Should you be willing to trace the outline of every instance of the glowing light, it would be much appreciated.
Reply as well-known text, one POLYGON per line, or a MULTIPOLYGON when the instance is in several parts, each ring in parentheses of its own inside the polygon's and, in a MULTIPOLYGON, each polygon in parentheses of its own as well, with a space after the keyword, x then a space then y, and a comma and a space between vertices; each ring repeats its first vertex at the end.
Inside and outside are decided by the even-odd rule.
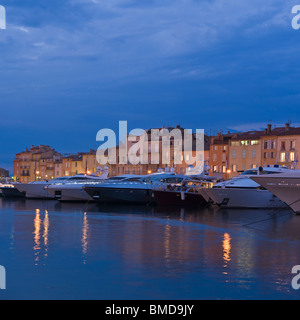
POLYGON ((36 266, 39 259, 39 250, 41 249, 40 244, 40 237, 41 225, 40 210, 38 209, 36 209, 36 213, 34 221, 34 241, 35 245, 33 248, 33 249, 35 252, 35 258, 36 266))
MULTIPOLYGON (((223 247, 223 252, 224 268, 226 268, 231 259, 230 257, 231 249, 231 238, 229 234, 227 233, 224 234, 223 247)), ((227 274, 227 272, 223 272, 223 274, 227 274)))

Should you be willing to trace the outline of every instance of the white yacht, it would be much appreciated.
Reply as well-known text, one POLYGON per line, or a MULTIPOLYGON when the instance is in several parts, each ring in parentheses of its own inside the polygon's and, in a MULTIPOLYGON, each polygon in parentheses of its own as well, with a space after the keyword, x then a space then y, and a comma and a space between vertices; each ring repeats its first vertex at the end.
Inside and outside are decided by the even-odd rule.
POLYGON ((275 166, 273 167, 263 167, 250 169, 245 171, 238 176, 226 181, 215 184, 212 188, 204 188, 201 192, 206 201, 223 207, 238 208, 277 208, 287 206, 272 193, 253 180, 252 177, 256 177, 262 174, 275 176, 281 173, 287 173, 293 171, 279 166, 275 166))
POLYGON ((159 173, 155 173, 144 176, 138 176, 125 179, 121 181, 107 181, 103 183, 92 186, 85 186, 84 189, 95 201, 105 203, 134 203, 145 204, 155 202, 153 195, 152 189, 155 184, 170 183, 180 182, 187 177, 181 175, 177 175, 174 173, 166 173, 163 172, 159 173))
POLYGON ((286 204, 296 213, 300 213, 300 170, 293 170, 293 172, 288 172, 270 176, 271 175, 262 175, 251 177, 256 183, 258 183, 280 199, 280 200, 286 204))
POLYGON ((70 177, 60 177, 62 178, 57 178, 52 180, 46 181, 35 181, 27 183, 18 183, 14 184, 14 187, 20 192, 24 194, 26 198, 36 199, 40 198, 43 199, 48 199, 53 197, 45 190, 45 186, 46 186, 52 183, 62 181, 67 179, 70 177))
POLYGON ((32 199, 36 199, 40 198, 45 199, 55 199, 55 196, 49 192, 48 187, 53 184, 58 185, 62 185, 67 182, 71 184, 79 181, 96 180, 102 179, 106 179, 108 173, 104 172, 100 177, 94 175, 90 175, 80 174, 73 176, 69 177, 60 177, 52 180, 46 181, 36 181, 23 184, 16 184, 14 185, 20 192, 24 194, 26 198, 32 199))
POLYGON ((71 179, 64 181, 60 183, 54 183, 44 187, 51 196, 51 197, 62 202, 66 201, 71 202, 84 202, 94 200, 85 190, 86 187, 92 187, 97 186, 101 184, 117 183, 122 181, 137 176, 133 175, 121 175, 123 176, 114 177, 110 178, 102 176, 98 177, 93 177, 89 176, 82 179, 71 179))

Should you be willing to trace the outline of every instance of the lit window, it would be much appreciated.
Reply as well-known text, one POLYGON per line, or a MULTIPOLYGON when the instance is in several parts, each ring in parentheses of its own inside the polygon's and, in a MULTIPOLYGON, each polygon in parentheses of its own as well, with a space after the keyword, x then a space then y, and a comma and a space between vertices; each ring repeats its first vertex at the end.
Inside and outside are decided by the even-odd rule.
POLYGON ((295 161, 295 154, 296 153, 292 152, 290 154, 290 161, 295 161))
POLYGON ((280 160, 281 162, 285 162, 286 155, 285 152, 282 152, 280 155, 280 160))

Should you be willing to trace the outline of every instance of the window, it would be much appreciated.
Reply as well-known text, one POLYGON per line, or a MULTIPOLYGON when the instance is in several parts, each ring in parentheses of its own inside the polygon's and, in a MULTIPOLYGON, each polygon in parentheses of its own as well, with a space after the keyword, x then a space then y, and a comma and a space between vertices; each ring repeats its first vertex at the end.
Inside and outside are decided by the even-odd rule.
POLYGON ((231 146, 239 146, 239 141, 231 141, 231 146))
POLYGON ((226 154, 222 154, 222 160, 223 162, 226 161, 226 154))
POLYGON ((257 140, 251 140, 251 145, 258 145, 259 143, 259 141, 257 140))
POLYGON ((246 150, 243 150, 242 153, 242 158, 246 158, 246 150))
POLYGON ((235 172, 237 171, 237 165, 235 164, 233 165, 232 166, 232 171, 235 172))
POLYGON ((286 155, 285 152, 282 152, 280 155, 280 162, 285 162, 286 155))
POLYGON ((275 149, 276 147, 276 141, 274 140, 271 141, 271 146, 270 147, 271 149, 275 149))
POLYGON ((296 145, 295 141, 290 141, 290 150, 295 150, 295 145, 296 145))
POLYGON ((245 140, 246 141, 241 141, 241 145, 244 146, 248 146, 249 145, 249 141, 245 140))
POLYGON ((268 149, 268 141, 264 141, 264 149, 268 149))
POLYGON ((215 154, 213 154, 213 161, 217 161, 217 155, 215 154))
POLYGON ((282 141, 281 144, 281 150, 284 151, 285 151, 285 141, 282 141))
POLYGON ((256 150, 254 148, 252 151, 252 158, 256 158, 256 150))
POLYGON ((295 161, 295 152, 291 152, 290 155, 290 161, 295 161))
POLYGON ((236 157, 236 150, 232 150, 232 158, 235 159, 236 157))

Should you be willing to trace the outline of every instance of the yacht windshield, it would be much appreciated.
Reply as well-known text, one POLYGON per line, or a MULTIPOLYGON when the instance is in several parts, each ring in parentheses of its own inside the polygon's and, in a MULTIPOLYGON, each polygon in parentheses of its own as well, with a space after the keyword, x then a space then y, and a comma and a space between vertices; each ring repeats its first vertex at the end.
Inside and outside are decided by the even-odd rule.
MULTIPOLYGON (((242 173, 240 174, 243 175, 258 175, 258 171, 256 170, 249 170, 245 171, 242 173)), ((272 174, 281 173, 276 171, 263 170, 259 173, 263 175, 264 174, 272 174)))

